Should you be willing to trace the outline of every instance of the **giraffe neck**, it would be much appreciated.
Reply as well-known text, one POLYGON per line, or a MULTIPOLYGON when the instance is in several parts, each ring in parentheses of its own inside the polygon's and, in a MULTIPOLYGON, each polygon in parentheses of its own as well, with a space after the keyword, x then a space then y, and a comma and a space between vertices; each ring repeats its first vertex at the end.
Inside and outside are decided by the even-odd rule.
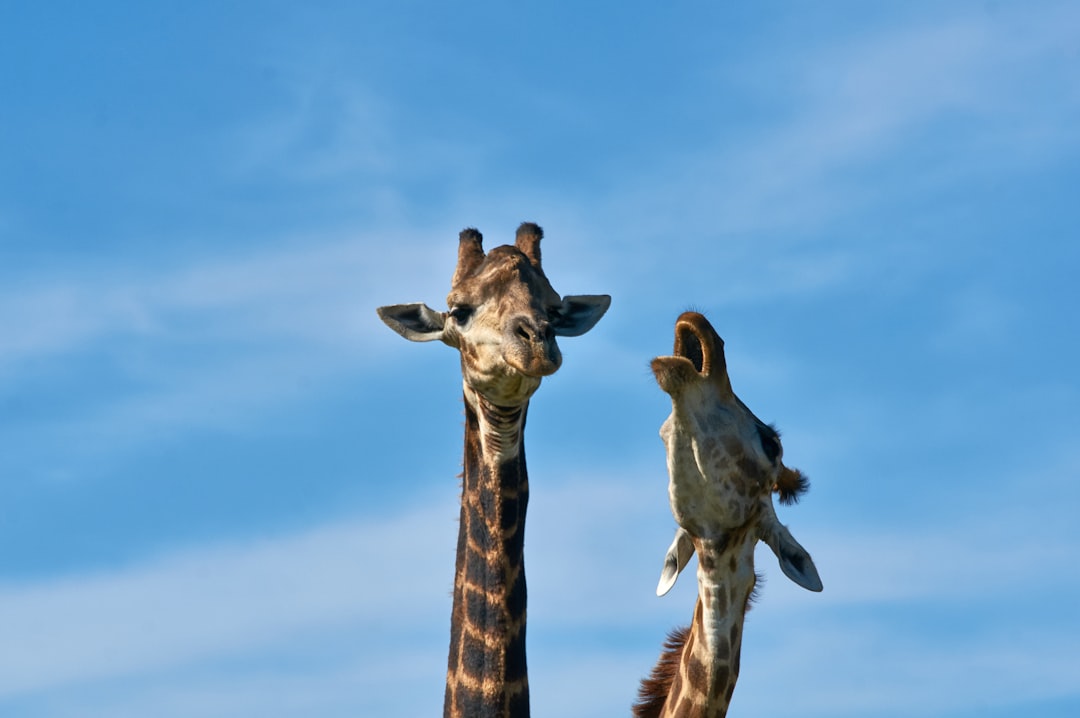
POLYGON ((523 441, 527 403, 512 408, 496 407, 466 387, 465 396, 466 425, 462 499, 454 589, 444 718, 528 718, 529 701, 525 646, 526 588, 523 558, 523 546, 528 487, 523 441))
POLYGON ((673 672, 668 693, 657 716, 667 718, 676 716, 688 718, 722 718, 726 715, 738 677, 744 616, 756 581, 753 565, 753 551, 756 540, 752 537, 730 536, 726 541, 694 540, 698 561, 698 595, 692 624, 685 633, 673 637, 671 646, 678 657, 678 666, 673 672))

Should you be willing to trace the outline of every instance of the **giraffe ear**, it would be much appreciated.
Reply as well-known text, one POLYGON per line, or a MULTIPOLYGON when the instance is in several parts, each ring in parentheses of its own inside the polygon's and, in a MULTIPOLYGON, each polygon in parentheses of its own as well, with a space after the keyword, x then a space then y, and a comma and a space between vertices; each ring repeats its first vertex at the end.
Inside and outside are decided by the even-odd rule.
POLYGON ((564 297, 560 311, 551 318, 551 325, 556 335, 568 337, 579 336, 587 332, 594 327, 610 306, 611 299, 610 295, 569 295, 564 297))
POLYGON ((763 531, 762 540, 769 545, 776 556, 783 572, 787 577, 800 586, 810 591, 819 592, 824 588, 812 559, 809 554, 793 537, 788 529, 776 520, 771 526, 763 531))
POLYGON ((657 596, 663 596, 672 588, 679 574, 686 565, 694 552, 694 547, 689 534, 684 529, 680 528, 676 531, 675 539, 668 550, 664 560, 664 564, 659 582, 656 591, 657 596))
POLYGON ((390 328, 410 341, 423 342, 438 340, 442 340, 446 316, 442 313, 434 311, 426 305, 421 303, 381 306, 376 310, 379 316, 390 328))

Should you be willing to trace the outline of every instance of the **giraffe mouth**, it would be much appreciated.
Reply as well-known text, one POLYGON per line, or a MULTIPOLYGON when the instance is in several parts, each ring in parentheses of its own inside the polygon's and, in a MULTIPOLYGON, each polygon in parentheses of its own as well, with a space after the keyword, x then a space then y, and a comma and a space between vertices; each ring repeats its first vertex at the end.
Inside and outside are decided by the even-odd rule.
POLYGON ((711 337, 715 332, 702 315, 690 311, 680 316, 676 323, 675 334, 674 356, 689 360, 697 373, 702 376, 708 376, 711 368, 711 353, 712 346, 711 337))
POLYGON ((504 354, 504 360, 515 372, 525 377, 539 379, 556 373, 561 366, 562 358, 557 345, 543 345, 519 343, 508 347, 504 354))
POLYGON ((726 391, 730 391, 730 386, 727 382, 726 367, 723 350, 723 341, 705 317, 697 312, 685 312, 676 320, 673 356, 655 358, 650 365, 659 385, 666 392, 673 395, 686 387, 703 381, 716 383, 726 391))

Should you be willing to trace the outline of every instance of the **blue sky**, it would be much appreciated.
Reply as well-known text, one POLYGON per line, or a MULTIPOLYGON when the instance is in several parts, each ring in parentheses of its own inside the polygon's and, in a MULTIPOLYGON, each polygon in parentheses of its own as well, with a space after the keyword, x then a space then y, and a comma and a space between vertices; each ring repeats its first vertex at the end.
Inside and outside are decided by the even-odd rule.
POLYGON ((40 3, 0 8, 0 715, 24 718, 437 715, 445 668, 463 429, 457 356, 445 346, 408 344, 377 321, 378 304, 445 301, 460 228, 478 226, 490 247, 508 241, 524 219, 545 227, 544 266, 558 292, 612 294, 611 311, 589 335, 561 341, 565 366, 533 398, 526 439, 532 488, 527 544, 530 675, 535 715, 624 717, 669 628, 690 621, 695 587, 685 579, 661 600, 653 592, 672 532, 659 427, 670 407, 648 372, 648 359, 671 350, 673 319, 689 306, 705 312, 726 340, 733 385, 754 412, 782 428, 787 460, 812 478, 810 495, 779 515, 814 557, 826 589, 811 595, 785 580, 768 551, 758 555, 766 583, 748 622, 732 716, 1075 716, 1080 708, 1080 524, 1077 307, 1080 303, 1080 9, 1073 2, 989 2, 365 3, 40 3))

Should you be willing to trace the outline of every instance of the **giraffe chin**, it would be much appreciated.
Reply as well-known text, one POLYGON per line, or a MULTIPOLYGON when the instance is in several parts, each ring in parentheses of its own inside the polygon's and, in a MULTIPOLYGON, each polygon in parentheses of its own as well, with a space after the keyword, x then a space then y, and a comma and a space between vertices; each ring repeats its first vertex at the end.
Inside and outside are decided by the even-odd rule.
POLYGON ((538 379, 552 375, 558 371, 561 366, 562 360, 561 354, 557 348, 552 351, 537 351, 529 350, 507 351, 504 355, 505 363, 516 372, 526 377, 538 379))

